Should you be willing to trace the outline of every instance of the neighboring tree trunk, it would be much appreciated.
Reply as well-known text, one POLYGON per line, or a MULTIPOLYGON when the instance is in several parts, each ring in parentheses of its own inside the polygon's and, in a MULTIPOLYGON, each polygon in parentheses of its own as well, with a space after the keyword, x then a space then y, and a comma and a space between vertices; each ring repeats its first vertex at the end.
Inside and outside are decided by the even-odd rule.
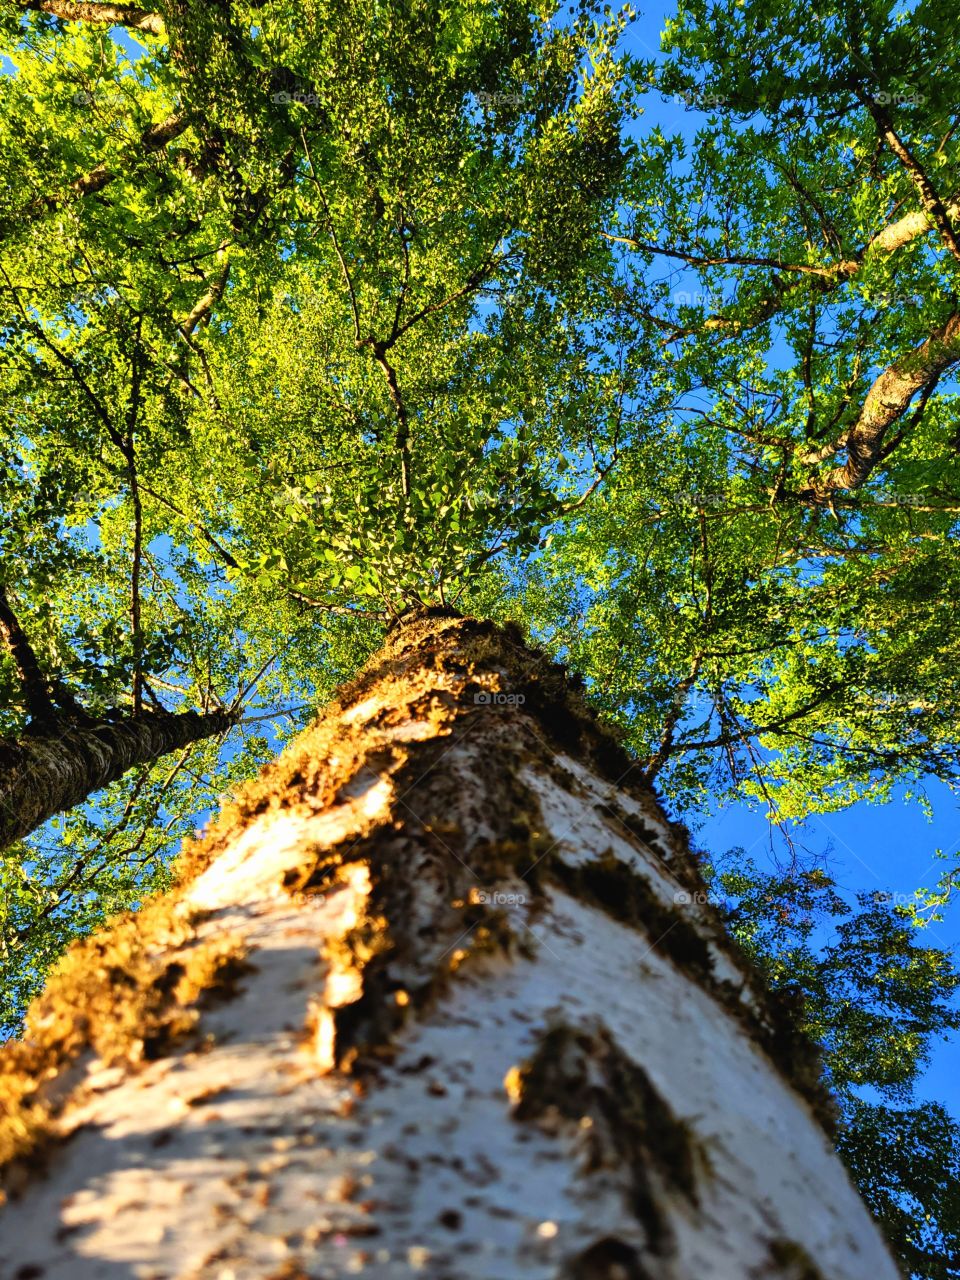
POLYGON ((0 1054, 0 1158, 10 1202, 0 1215, 3 1277, 87 1280, 102 1277, 196 1277, 226 1280, 362 1275, 387 1280, 896 1280, 897 1270, 828 1140, 829 1108, 814 1054, 728 939, 706 897, 682 830, 670 824, 620 748, 594 721, 560 670, 526 648, 515 630, 429 613, 398 626, 363 675, 223 812, 206 838, 186 851, 177 888, 67 953, 30 1014, 25 1039, 0 1054))
POLYGON ((84 801, 89 795, 111 783, 135 765, 149 763, 188 744, 225 732, 235 720, 223 712, 204 714, 192 711, 183 713, 144 712, 134 718, 81 724, 67 720, 16 740, 0 738, 0 849, 23 837, 52 816, 84 801))

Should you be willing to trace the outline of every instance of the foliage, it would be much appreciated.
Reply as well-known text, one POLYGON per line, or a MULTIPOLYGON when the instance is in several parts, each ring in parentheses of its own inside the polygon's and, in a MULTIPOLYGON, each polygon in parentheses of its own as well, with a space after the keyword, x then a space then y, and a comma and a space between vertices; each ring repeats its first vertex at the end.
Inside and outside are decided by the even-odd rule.
POLYGON ((960 1182, 960 1130, 956 1121, 941 1104, 927 1102, 905 1109, 875 1105, 858 1099, 848 1107, 847 1126, 840 1143, 841 1152, 869 1208, 883 1224, 908 1273, 936 1280, 952 1280, 960 1271, 957 1231, 960 1208, 957 1189, 960 1182))
POLYGON ((638 136, 609 233, 619 253, 609 305, 629 346, 644 351, 650 379, 669 392, 669 413, 649 416, 623 444, 617 469, 584 512, 558 530, 549 556, 521 568, 527 611, 588 679, 668 794, 686 807, 749 797, 781 820, 886 797, 897 782, 913 786, 926 772, 956 780, 957 662, 949 619, 957 588, 952 546, 960 503, 956 429, 958 210, 960 163, 950 84, 955 73, 957 18, 944 4, 817 5, 816 12, 755 0, 706 5, 692 0, 666 25, 663 60, 633 63, 635 83, 686 107, 690 129, 669 136, 656 125, 638 136))
POLYGON ((733 850, 711 870, 714 888, 724 898, 733 935, 760 966, 771 986, 800 994, 804 1029, 824 1047, 826 1071, 841 1108, 842 1127, 838 1146, 867 1203, 882 1223, 910 1275, 942 1280, 960 1274, 960 1200, 956 1187, 960 1162, 960 1125, 941 1104, 916 1099, 915 1092, 934 1043, 960 1027, 960 1009, 956 1001, 960 974, 950 953, 924 944, 922 929, 929 920, 922 891, 913 907, 891 904, 883 893, 859 894, 855 906, 843 899, 833 879, 822 869, 764 872, 740 850, 733 850))

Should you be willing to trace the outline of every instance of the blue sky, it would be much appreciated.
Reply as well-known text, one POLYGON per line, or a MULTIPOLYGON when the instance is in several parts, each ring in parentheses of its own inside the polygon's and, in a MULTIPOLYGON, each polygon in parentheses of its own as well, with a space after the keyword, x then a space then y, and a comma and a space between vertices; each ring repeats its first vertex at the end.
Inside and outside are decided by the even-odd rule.
MULTIPOLYGON (((825 863, 843 896, 854 903, 856 893, 880 891, 896 895, 895 902, 910 899, 918 886, 933 887, 947 864, 934 856, 937 849, 955 860, 960 849, 956 799, 945 786, 932 779, 927 788, 935 816, 930 821, 915 801, 907 801, 901 793, 887 805, 857 804, 840 813, 813 817, 795 833, 799 842, 825 863)), ((760 813, 750 811, 746 805, 731 805, 725 812, 706 821, 693 835, 698 848, 718 854, 740 846, 762 867, 775 868, 777 856, 784 858, 783 840, 760 813)), ((917 1096, 943 1102, 960 1116, 960 1086, 957 1069, 957 1036, 935 1047, 930 1066, 917 1091, 917 1096)), ((919 942, 956 953, 960 948, 960 911, 948 908, 943 921, 927 925, 919 942)))

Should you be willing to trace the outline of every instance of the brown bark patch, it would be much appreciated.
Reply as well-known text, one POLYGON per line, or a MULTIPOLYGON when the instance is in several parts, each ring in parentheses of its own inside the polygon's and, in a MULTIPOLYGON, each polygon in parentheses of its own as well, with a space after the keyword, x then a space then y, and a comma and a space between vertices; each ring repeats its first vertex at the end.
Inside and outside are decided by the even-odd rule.
MULTIPOLYGON (((404 618, 388 632, 383 647, 354 680, 342 686, 314 723, 254 780, 239 788, 202 839, 187 843, 177 865, 182 883, 195 878, 230 841, 260 814, 274 810, 318 812, 336 803, 337 792, 370 762, 380 773, 394 771, 410 756, 406 745, 390 739, 386 732, 406 720, 420 721, 433 730, 433 738, 443 738, 465 729, 468 716, 498 716, 498 710, 477 703, 478 696, 502 693, 522 698, 522 712, 535 720, 557 753, 568 750, 625 790, 649 812, 652 824, 664 821, 650 789, 627 776, 637 767, 612 730, 600 724, 584 696, 582 682, 525 641, 519 628, 461 616, 444 609, 426 609, 404 618), (370 701, 371 707, 358 722, 349 718, 370 701)), ((684 830, 673 825, 672 835, 685 846, 684 830)))
POLYGON ((628 1203, 644 1229, 649 1249, 660 1256, 668 1254, 673 1243, 665 1201, 678 1196, 696 1208, 698 1177, 710 1166, 689 1127, 678 1118, 641 1066, 628 1057, 601 1023, 589 1028, 558 1022, 543 1033, 532 1058, 509 1071, 504 1083, 517 1121, 534 1123, 549 1133, 573 1135, 584 1153, 582 1171, 586 1176, 605 1170, 623 1179, 628 1203))
POLYGON ((824 1081, 821 1049, 802 1028, 803 1008, 794 993, 769 988, 753 964, 724 929, 708 904, 703 904, 700 920, 694 925, 683 908, 664 903, 649 882, 608 850, 597 859, 572 867, 558 858, 551 859, 547 875, 579 900, 589 902, 623 924, 643 930, 657 951, 668 957, 734 1016, 808 1104, 832 1141, 836 1131, 838 1107, 824 1081), (710 947, 711 942, 724 952, 736 966, 743 979, 742 986, 716 981, 710 947))
POLYGON ((814 1263, 806 1249, 799 1243, 784 1238, 773 1240, 769 1247, 769 1270, 764 1270, 764 1276, 777 1280, 824 1280, 823 1274, 819 1267, 814 1263))
POLYGON ((708 943, 702 932, 687 919, 682 911, 665 903, 646 879, 620 860, 608 849, 600 857, 572 867, 557 857, 551 862, 550 875, 575 897, 593 904, 620 922, 645 931, 653 944, 702 985, 711 979, 713 966, 708 943))
POLYGON ((630 1245, 617 1237, 607 1236, 593 1243, 580 1253, 565 1271, 563 1280, 653 1280, 651 1273, 644 1265, 636 1250, 630 1245))

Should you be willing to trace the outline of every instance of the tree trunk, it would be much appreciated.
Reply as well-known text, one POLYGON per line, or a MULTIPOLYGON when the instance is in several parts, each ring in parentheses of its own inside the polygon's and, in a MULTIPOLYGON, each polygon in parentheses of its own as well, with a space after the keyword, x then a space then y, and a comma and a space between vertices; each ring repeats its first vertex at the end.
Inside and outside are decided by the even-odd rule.
POLYGON ((8 1204, 1 1215, 3 1278, 195 1277, 228 1280, 361 1275, 386 1280, 896 1280, 897 1270, 828 1140, 830 1109, 814 1054, 725 934, 705 894, 682 830, 667 821, 630 760, 592 718, 562 672, 526 647, 513 629, 431 613, 398 626, 369 667, 283 755, 226 807, 205 838, 185 852, 177 888, 68 953, 30 1014, 26 1036, 0 1059, 0 1092, 9 1115, 0 1130, 8 1204))
POLYGON ((0 739, 0 849, 25 836, 49 818, 82 802, 90 795, 114 781, 135 765, 149 763, 175 750, 225 731, 235 722, 226 712, 203 714, 191 711, 177 714, 146 712, 128 719, 79 725, 71 722, 16 740, 0 739))

